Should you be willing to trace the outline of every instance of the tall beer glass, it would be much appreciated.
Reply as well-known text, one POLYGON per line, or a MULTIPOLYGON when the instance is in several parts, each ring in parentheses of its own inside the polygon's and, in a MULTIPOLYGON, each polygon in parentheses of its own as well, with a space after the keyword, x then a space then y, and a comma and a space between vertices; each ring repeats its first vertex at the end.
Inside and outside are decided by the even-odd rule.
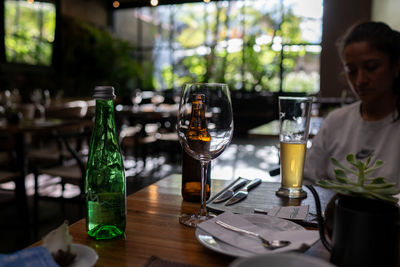
POLYGON ((279 97, 280 136, 280 151, 281 173, 281 188, 275 193, 279 196, 293 198, 303 198, 307 196, 306 192, 302 188, 303 173, 307 142, 309 129, 311 108, 312 104, 312 97, 279 97))

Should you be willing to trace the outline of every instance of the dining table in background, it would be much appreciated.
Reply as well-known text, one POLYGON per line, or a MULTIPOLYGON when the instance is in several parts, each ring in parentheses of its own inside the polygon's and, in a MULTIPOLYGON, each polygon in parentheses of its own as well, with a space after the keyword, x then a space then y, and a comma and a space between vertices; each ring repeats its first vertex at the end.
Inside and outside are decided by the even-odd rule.
MULTIPOLYGON (((251 129, 248 132, 248 137, 253 138, 272 138, 279 137, 279 120, 273 120, 269 122, 251 129)), ((315 136, 318 132, 323 122, 323 118, 321 117, 311 117, 310 120, 309 133, 309 137, 311 138, 315 136)))
MULTIPOLYGON (((88 236, 86 231, 85 218, 69 226, 69 230, 74 243, 86 245, 94 249, 99 257, 96 266, 143 266, 152 256, 164 260, 201 266, 227 266, 236 258, 218 253, 203 246, 196 238, 195 229, 180 224, 178 219, 181 213, 189 213, 197 211, 200 204, 182 201, 181 192, 181 174, 173 174, 127 197, 127 215, 126 236, 117 240, 97 241, 88 236)), ((328 260, 329 254, 319 241, 305 252, 306 254, 328 260)), ((212 179, 212 194, 217 193, 229 185, 232 181, 212 179)), ((38 246, 42 242, 37 242, 31 246, 38 246)), ((321 199, 327 198, 324 194, 320 194, 321 199)))
POLYGON ((170 158, 175 158, 174 153, 177 153, 176 145, 178 142, 178 137, 175 128, 178 111, 178 104, 168 104, 164 103, 160 104, 146 103, 148 104, 134 105, 116 105, 115 110, 115 118, 120 140, 121 148, 123 151, 127 148, 133 150, 133 155, 135 159, 142 158, 145 165, 149 147, 153 147, 157 146, 157 148, 168 147, 167 151, 170 155, 170 158))
POLYGON ((26 193, 25 178, 29 172, 28 167, 28 152, 29 150, 26 138, 30 134, 48 134, 52 131, 69 127, 76 129, 80 127, 92 127, 94 121, 85 119, 46 119, 22 120, 17 123, 9 123, 3 118, 0 122, 0 133, 6 134, 10 136, 14 139, 14 147, 13 149, 15 153, 16 163, 16 170, 19 174, 15 181, 15 193, 18 209, 20 210, 19 214, 29 214, 26 193))
POLYGON ((163 123, 167 121, 171 123, 176 121, 178 110, 178 104, 161 104, 157 105, 153 104, 143 104, 138 106, 126 105, 117 105, 115 109, 116 111, 116 119, 131 123, 139 123, 143 125, 150 123, 163 123))

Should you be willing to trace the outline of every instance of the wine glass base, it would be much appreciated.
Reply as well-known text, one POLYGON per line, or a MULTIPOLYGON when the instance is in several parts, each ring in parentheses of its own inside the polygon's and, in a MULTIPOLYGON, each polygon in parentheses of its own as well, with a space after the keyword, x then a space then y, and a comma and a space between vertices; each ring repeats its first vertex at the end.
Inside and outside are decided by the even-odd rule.
POLYGON ((217 216, 213 215, 215 214, 207 213, 207 215, 203 216, 201 216, 197 214, 182 214, 179 218, 179 222, 184 225, 195 228, 197 227, 197 225, 203 222, 213 218, 217 216))
POLYGON ((276 195, 281 197, 294 198, 306 198, 307 196, 307 192, 306 192, 301 188, 285 188, 281 187, 280 189, 276 191, 276 195))

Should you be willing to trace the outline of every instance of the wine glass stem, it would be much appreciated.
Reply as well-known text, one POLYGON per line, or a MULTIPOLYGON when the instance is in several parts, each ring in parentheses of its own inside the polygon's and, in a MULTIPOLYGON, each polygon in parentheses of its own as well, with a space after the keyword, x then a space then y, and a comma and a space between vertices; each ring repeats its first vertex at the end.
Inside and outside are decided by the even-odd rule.
POLYGON ((208 170, 208 166, 210 161, 206 161, 202 160, 200 161, 201 167, 201 206, 199 212, 199 216, 207 216, 206 199, 207 190, 206 188, 207 184, 207 180, 208 174, 207 175, 208 170))

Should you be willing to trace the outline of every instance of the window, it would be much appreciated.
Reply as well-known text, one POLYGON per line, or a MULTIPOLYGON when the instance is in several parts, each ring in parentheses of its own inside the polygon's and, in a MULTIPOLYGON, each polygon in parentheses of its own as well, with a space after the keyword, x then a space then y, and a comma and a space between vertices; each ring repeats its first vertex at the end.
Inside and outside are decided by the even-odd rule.
POLYGON ((322 0, 240 0, 238 1, 222 1, 206 3, 193 3, 115 10, 114 25, 116 35, 131 42, 136 48, 135 57, 144 64, 152 63, 153 84, 156 89, 179 88, 183 83, 192 81, 205 82, 227 82, 231 89, 243 89, 247 91, 298 92, 315 93, 319 91, 319 59, 321 47, 322 23, 322 0))
POLYGON ((6 61, 10 63, 18 63, 34 65, 50 66, 52 61, 53 45, 55 33, 55 21, 56 15, 55 4, 49 2, 31 1, 26 1, 6 0, 4 6, 5 10, 4 14, 5 18, 5 49, 6 61))

